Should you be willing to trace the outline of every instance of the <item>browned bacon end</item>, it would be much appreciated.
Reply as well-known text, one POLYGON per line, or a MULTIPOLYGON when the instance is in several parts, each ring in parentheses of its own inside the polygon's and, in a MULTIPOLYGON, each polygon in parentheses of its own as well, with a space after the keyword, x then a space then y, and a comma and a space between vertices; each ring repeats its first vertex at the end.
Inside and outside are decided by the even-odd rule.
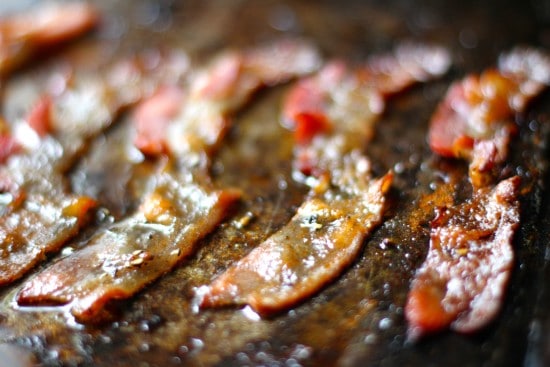
POLYGON ((520 220, 518 195, 520 178, 516 176, 500 182, 494 189, 482 188, 476 191, 473 198, 457 207, 444 208, 439 211, 432 223, 430 246, 426 260, 418 270, 412 282, 405 309, 405 316, 409 323, 409 339, 414 340, 423 335, 440 331, 449 327, 454 330, 466 333, 473 332, 492 321, 500 309, 513 262, 512 238, 520 220))

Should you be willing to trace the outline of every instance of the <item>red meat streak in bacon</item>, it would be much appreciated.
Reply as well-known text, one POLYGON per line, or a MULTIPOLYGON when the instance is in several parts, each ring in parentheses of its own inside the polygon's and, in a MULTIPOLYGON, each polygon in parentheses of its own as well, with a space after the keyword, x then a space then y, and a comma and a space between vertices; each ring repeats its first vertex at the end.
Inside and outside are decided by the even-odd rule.
POLYGON ((464 158, 470 163, 469 175, 474 188, 473 198, 456 208, 440 211, 433 221, 429 252, 426 260, 415 275, 404 312, 409 323, 409 338, 415 339, 424 334, 436 332, 450 327, 458 332, 473 332, 489 323, 499 311, 513 262, 512 239, 520 220, 518 197, 519 178, 515 177, 502 181, 491 190, 491 184, 498 176, 498 169, 507 157, 510 141, 517 128, 513 121, 514 114, 524 111, 530 101, 542 91, 550 81, 550 56, 534 49, 518 48, 502 56, 497 70, 489 70, 478 76, 471 76, 452 86, 432 118, 429 135, 429 141, 433 151, 447 157, 464 158))
MULTIPOLYGON (((50 130, 50 121, 51 99, 47 96, 45 96, 38 101, 29 113, 27 117, 27 121, 30 127, 41 137, 46 135, 50 130)), ((16 138, 12 136, 6 122, 0 119, 0 164, 4 162, 10 156, 15 153, 21 152, 22 148, 20 142, 18 142, 16 138)))
POLYGON ((134 117, 136 132, 136 136, 134 140, 135 146, 147 155, 156 155, 168 152, 165 142, 165 136, 166 130, 170 122, 176 115, 183 101, 183 91, 174 85, 169 87, 163 87, 157 91, 154 95, 139 105, 134 112, 134 117))
POLYGON ((415 82, 436 76, 446 71, 450 58, 443 49, 408 45, 398 48, 394 54, 372 59, 365 69, 351 71, 341 62, 330 63, 316 75, 302 80, 289 92, 283 108, 283 123, 295 130, 296 143, 295 167, 303 174, 320 179, 290 222, 259 245, 246 256, 230 267, 209 285, 201 287, 196 292, 198 306, 211 307, 247 304, 262 316, 284 311, 317 292, 325 285, 336 278, 357 256, 366 237, 382 220, 386 193, 392 183, 392 175, 388 174, 378 180, 369 178, 370 162, 360 151, 372 134, 374 123, 383 110, 385 97, 402 90, 415 82), (376 81, 382 81, 380 91, 376 81), (392 79, 391 72, 399 77, 392 79))
POLYGON ((28 12, 9 16, 0 19, 0 76, 5 75, 15 68, 28 60, 41 51, 45 51, 50 47, 77 38, 93 28, 99 22, 99 14, 91 5, 84 3, 64 3, 62 4, 51 4, 39 7, 28 12))
POLYGON ((32 129, 41 137, 45 136, 51 131, 52 127, 51 114, 52 104, 52 100, 50 96, 45 95, 37 101, 27 116, 27 122, 32 129))
MULTIPOLYGON (((230 207, 240 196, 240 192, 232 189, 216 190, 212 188, 202 165, 196 166, 195 156, 209 156, 227 129, 228 114, 243 106, 254 92, 262 85, 283 82, 293 77, 314 71, 319 62, 317 54, 309 45, 302 42, 284 41, 279 43, 240 54, 231 52, 228 57, 239 60, 239 73, 223 88, 215 84, 219 77, 219 65, 227 60, 222 57, 209 68, 198 74, 190 86, 189 96, 170 126, 178 134, 171 137, 181 145, 169 145, 171 154, 186 153, 171 158, 179 160, 178 167, 185 167, 177 172, 170 166, 156 177, 157 186, 146 198, 137 212, 102 232, 93 236, 85 248, 63 259, 46 269, 24 285, 17 298, 20 305, 40 304, 68 304, 74 317, 81 322, 99 322, 106 314, 106 307, 110 301, 129 297, 170 270, 193 252, 199 240, 214 229, 227 215, 230 207)), ((167 104, 176 101, 170 98, 167 104)))
POLYGON ((1 117, 0 120, 0 165, 11 155, 16 152, 20 150, 20 146, 12 135, 8 125, 1 117))

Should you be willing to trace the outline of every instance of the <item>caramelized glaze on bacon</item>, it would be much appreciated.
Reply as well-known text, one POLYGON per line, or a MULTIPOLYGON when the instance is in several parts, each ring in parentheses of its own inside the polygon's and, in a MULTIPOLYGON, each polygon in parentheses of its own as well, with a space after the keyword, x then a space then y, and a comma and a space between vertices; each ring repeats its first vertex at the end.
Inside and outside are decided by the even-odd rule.
POLYGON ((458 206, 440 209, 432 223, 430 246, 427 258, 418 270, 412 283, 405 310, 405 315, 409 323, 409 338, 413 340, 425 334, 439 331, 448 328, 461 332, 472 332, 492 321, 500 309, 513 262, 512 237, 519 224, 519 177, 515 176, 499 183, 496 187, 479 189, 470 200, 458 206))
POLYGON ((379 179, 370 179, 370 161, 361 153, 361 149, 373 133, 374 122, 384 109, 384 98, 405 88, 417 81, 440 75, 449 66, 449 56, 440 48, 402 46, 394 54, 373 59, 372 64, 358 71, 351 71, 341 62, 330 63, 317 74, 298 82, 288 95, 283 108, 283 123, 295 130, 296 143, 295 166, 301 174, 318 178, 309 195, 289 223, 268 238, 245 257, 233 265, 211 283, 197 290, 198 306, 206 307, 247 304, 262 315, 280 312, 300 302, 319 291, 324 285, 333 280, 357 257, 365 238, 382 220, 386 193, 391 185, 392 177, 390 173, 379 179), (437 60, 438 67, 425 68, 425 59, 437 60), (410 53, 409 62, 402 61, 403 53, 410 53))

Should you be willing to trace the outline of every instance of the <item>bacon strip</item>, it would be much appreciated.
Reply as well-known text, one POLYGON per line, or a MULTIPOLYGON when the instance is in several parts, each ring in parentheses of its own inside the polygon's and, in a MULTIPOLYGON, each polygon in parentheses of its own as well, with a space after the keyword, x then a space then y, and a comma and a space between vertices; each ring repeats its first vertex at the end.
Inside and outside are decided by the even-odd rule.
POLYGON ((333 156, 344 155, 355 149, 362 147, 372 137, 374 124, 385 109, 385 100, 415 83, 437 77, 445 73, 450 64, 450 54, 440 47, 409 44, 402 44, 393 53, 372 57, 364 67, 351 71, 343 62, 335 61, 328 64, 317 74, 301 81, 290 91, 283 109, 283 123, 290 128, 294 129, 297 146, 295 154, 295 168, 307 176, 319 176, 324 169, 323 157, 330 154, 329 161, 334 160, 333 156), (330 150, 336 137, 342 141, 338 151, 330 150))
POLYGON ((454 330, 466 333, 475 331, 493 320, 500 309, 513 263, 512 237, 519 224, 519 207, 518 194, 520 179, 516 175, 499 183, 496 187, 479 189, 472 199, 459 206, 441 209, 432 223, 430 246, 427 258, 415 275, 405 308, 405 316, 409 323, 409 339, 414 340, 425 334, 439 331, 449 327, 454 330))
POLYGON ((518 48, 500 57, 498 69, 490 69, 478 76, 472 75, 452 85, 445 98, 432 117, 429 134, 429 142, 433 151, 445 157, 464 158, 470 162, 470 178, 474 187, 481 187, 491 182, 496 175, 496 171, 506 159, 510 140, 517 130, 514 120, 514 115, 524 111, 530 101, 542 92, 550 82, 550 56, 542 51, 526 48, 518 48))
MULTIPOLYGON (((91 198, 69 194, 66 187, 64 172, 74 161, 89 139, 109 126, 123 107, 138 100, 150 89, 149 85, 165 80, 165 72, 159 63, 158 70, 148 68, 144 71, 142 60, 138 58, 117 65, 105 72, 105 81, 95 76, 78 74, 62 94, 53 98, 41 98, 23 123, 31 126, 27 133, 37 135, 37 145, 12 156, 5 166, 0 168, 0 193, 3 199, 0 203, 0 250, 3 260, 0 264, 0 285, 8 284, 19 278, 45 258, 45 254, 58 251, 65 243, 76 235, 81 227, 87 223, 88 213, 97 205, 91 198), (124 83, 110 74, 115 71, 131 72, 135 78, 124 79, 124 83), (128 95, 133 88, 138 88, 139 94, 128 95), (117 87, 125 87, 118 92, 117 87), (142 75, 146 70, 147 76, 142 75)), ((172 68, 170 78, 178 77, 172 68)), ((173 63, 172 56, 163 62, 173 63)))
POLYGON ((294 217, 280 230, 275 233, 208 285, 197 289, 198 303, 201 307, 214 307, 247 304, 258 313, 264 316, 283 311, 295 305, 315 293, 326 284, 333 280, 354 261, 362 247, 365 237, 381 222, 385 201, 385 194, 391 185, 392 178, 391 173, 380 179, 372 180, 365 178, 365 172, 355 172, 357 179, 362 181, 360 190, 354 193, 333 189, 311 196, 298 209, 294 217))
POLYGON ((510 142, 517 129, 514 120, 514 114, 523 112, 531 100, 539 94, 550 82, 550 56, 538 50, 518 47, 500 58, 498 68, 485 71, 479 76, 470 76, 451 86, 445 98, 436 111, 432 119, 429 134, 430 145, 433 151, 445 157, 464 158, 469 162, 469 176, 474 189, 474 197, 457 208, 438 213, 432 224, 432 232, 428 256, 413 280, 405 311, 409 324, 409 337, 413 340, 424 334, 438 331, 449 327, 460 332, 473 332, 490 322, 499 311, 513 262, 513 253, 511 244, 515 229, 519 226, 518 176, 500 182, 494 189, 490 189, 492 181, 499 176, 498 169, 507 158, 510 142))
MULTIPOLYGON (((208 159, 226 131, 228 125, 219 121, 229 121, 229 113, 241 108, 261 85, 282 82, 291 77, 310 72, 318 65, 317 53, 307 44, 285 42, 274 46, 252 50, 242 55, 233 53, 230 60, 243 58, 248 60, 245 69, 239 62, 239 72, 235 74, 233 67, 216 63, 204 70, 192 81, 181 112, 174 120, 172 125, 178 145, 169 145, 172 156, 177 162, 178 172, 170 168, 156 177, 157 187, 145 200, 137 212, 92 238, 84 249, 61 260, 45 270, 26 284, 16 298, 20 305, 43 304, 70 304, 71 311, 77 320, 83 322, 98 322, 106 315, 105 307, 111 301, 130 297, 148 284, 172 269, 182 260, 194 251, 199 240, 214 229, 226 216, 230 207, 240 196, 240 192, 233 190, 215 190, 210 187, 208 176, 200 159, 208 159), (255 65, 253 61, 259 59, 268 64, 255 65), (282 51, 273 53, 273 47, 282 51), (228 76, 223 70, 232 71, 228 76)), ((160 111, 162 118, 170 116, 177 101, 170 93, 159 92, 139 108, 137 116, 146 119, 150 109, 160 111)), ((150 128, 140 125, 143 131, 150 128)))
POLYGON ((415 82, 439 75, 449 66, 449 56, 441 48, 402 46, 395 54, 376 58, 362 70, 350 72, 342 62, 331 62, 317 74, 301 81, 290 91, 283 108, 283 122, 295 130, 296 141, 295 166, 303 174, 318 179, 307 198, 289 223, 272 235, 242 259, 230 267, 209 285, 201 287, 196 292, 198 306, 211 307, 247 304, 262 316, 277 313, 291 307, 317 292, 341 274, 357 256, 366 237, 382 220, 386 193, 391 185, 392 177, 390 173, 377 180, 369 179, 370 161, 359 152, 372 134, 375 121, 383 111, 385 98, 405 88, 415 82), (424 67, 426 59, 438 59, 438 67, 424 67), (411 62, 401 62, 402 53, 411 53, 411 62))
POLYGON ((128 298, 172 268, 194 250, 197 241, 213 230, 228 213, 228 208, 240 197, 240 193, 232 190, 217 191, 194 182, 181 185, 181 178, 165 172, 159 179, 163 182, 147 197, 138 211, 133 215, 92 237, 87 246, 82 250, 54 264, 27 283, 17 296, 17 301, 20 305, 43 304, 70 304, 71 312, 79 322, 92 322, 100 320, 105 306, 112 300, 128 298))
POLYGON ((184 156, 199 151, 209 151, 218 144, 219 140, 224 134, 219 132, 228 129, 230 116, 244 105, 260 87, 283 83, 297 76, 308 74, 316 70, 320 63, 319 54, 311 45, 303 41, 286 39, 262 47, 248 50, 244 52, 230 51, 219 56, 206 68, 199 71, 192 80, 188 91, 163 90, 162 95, 149 105, 161 110, 158 118, 149 118, 146 111, 137 111, 136 120, 138 134, 134 143, 145 153, 151 155, 168 152, 173 155, 184 156))
POLYGON ((51 4, 33 9, 29 12, 14 15, 0 19, 0 76, 5 75, 28 60, 38 52, 43 51, 52 46, 79 37, 93 28, 99 22, 99 14, 92 6, 86 3, 65 3, 61 4, 51 4))

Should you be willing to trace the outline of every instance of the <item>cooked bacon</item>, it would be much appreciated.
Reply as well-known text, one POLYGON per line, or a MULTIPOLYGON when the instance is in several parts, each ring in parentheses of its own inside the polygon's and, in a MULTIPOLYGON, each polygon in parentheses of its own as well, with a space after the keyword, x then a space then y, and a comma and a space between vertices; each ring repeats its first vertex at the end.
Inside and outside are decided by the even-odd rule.
POLYGON ((0 19, 0 75, 4 75, 29 59, 37 53, 57 44, 79 37, 94 27, 99 20, 99 14, 92 6, 86 3, 64 3, 55 5, 51 4, 34 9, 29 12, 14 15, 0 19))
MULTIPOLYGON (((45 258, 45 254, 56 252, 73 237, 86 222, 89 213, 97 204, 90 198, 67 193, 64 172, 74 161, 89 139, 108 127, 114 120, 120 109, 145 97, 158 82, 166 83, 168 77, 177 80, 181 74, 187 72, 187 66, 169 54, 166 59, 160 58, 155 67, 150 68, 141 56, 115 65, 101 74, 105 79, 95 75, 77 74, 67 82, 67 88, 58 96, 40 98, 23 123, 32 127, 24 132, 37 135, 36 144, 13 155, 4 167, 0 167, 0 177, 5 187, 0 187, 2 198, 0 214, 0 249, 3 259, 0 269, 0 285, 4 285, 17 279, 45 258), (125 75, 111 74, 115 71, 125 75)), ((28 144, 34 140, 22 135, 18 141, 28 144)))
POLYGON ((202 307, 214 307, 247 304, 259 314, 268 315, 284 311, 316 293, 325 285, 334 279, 353 262, 362 247, 365 237, 381 222, 385 203, 385 194, 391 185, 392 175, 388 174, 381 178, 374 180, 367 178, 368 172, 364 171, 366 167, 359 162, 358 166, 364 169, 355 167, 358 159, 348 159, 345 175, 350 175, 349 186, 330 188, 312 194, 299 208, 288 224, 268 238, 245 257, 229 268, 209 285, 201 287, 197 290, 198 304, 202 307), (352 188, 351 181, 355 182, 352 188))
POLYGON ((536 49, 518 48, 502 56, 497 69, 489 69, 478 76, 472 75, 451 86, 445 98, 438 108, 431 121, 429 136, 430 145, 433 151, 445 157, 464 158, 470 162, 470 179, 475 187, 481 187, 492 181, 497 175, 495 171, 507 157, 510 140, 517 130, 514 120, 515 114, 523 112, 530 101, 539 94, 550 82, 550 56, 536 49))
POLYGON ((145 286, 170 270, 193 252, 199 239, 211 232, 228 213, 228 209, 240 196, 239 192, 232 190, 215 190, 194 182, 187 182, 182 185, 183 178, 165 172, 160 176, 157 188, 147 197, 138 211, 133 215, 105 230, 93 236, 86 247, 54 264, 25 284, 17 297, 17 302, 21 305, 45 304, 49 305, 70 304, 70 310, 79 322, 96 322, 101 320, 105 312, 105 306, 111 301, 129 298, 145 286))
POLYGON ((405 309, 405 316, 409 323, 409 337, 412 341, 425 334, 432 333, 448 328, 465 333, 473 332, 492 321, 500 309, 514 260, 512 245, 513 235, 519 224, 519 177, 515 176, 500 182, 495 188, 479 188, 470 200, 456 207, 441 208, 432 222, 430 246, 426 260, 418 270, 412 283, 405 309))
POLYGON ((174 94, 163 94, 154 102, 158 105, 171 106, 159 124, 159 118, 140 119, 138 129, 142 132, 155 132, 147 137, 144 133, 139 133, 135 144, 146 153, 163 153, 166 147, 173 155, 180 156, 199 151, 208 151, 215 147, 220 137, 220 130, 225 131, 229 125, 229 115, 243 106, 259 88, 285 82, 292 78, 310 73, 316 70, 320 63, 318 52, 308 43, 296 40, 284 40, 262 47, 240 52, 235 51, 227 52, 219 56, 207 67, 197 73, 191 82, 188 91, 183 93, 188 95, 177 114, 173 116, 177 101, 173 100, 174 94), (173 117, 171 123, 165 123, 169 117, 173 117), (144 140, 148 141, 146 145, 139 143, 144 140), (151 150, 147 147, 158 147, 151 150))
MULTIPOLYGON (((199 240, 214 229, 228 213, 228 209, 240 196, 240 192, 233 190, 212 190, 202 164, 197 168, 195 157, 207 159, 226 131, 226 124, 219 121, 229 119, 229 114, 242 106, 260 85, 282 82, 295 75, 309 72, 318 62, 317 53, 306 43, 288 43, 272 46, 282 51, 273 55, 273 65, 265 70, 254 63, 268 51, 269 47, 248 51, 244 56, 232 53, 201 72, 191 83, 182 111, 172 125, 177 133, 176 139, 169 141, 172 150, 175 160, 179 160, 177 173, 171 168, 155 177, 156 189, 146 197, 138 211, 93 237, 83 249, 63 259, 46 269, 24 286, 17 298, 20 305, 43 304, 71 304, 71 311, 77 320, 84 322, 95 322, 100 320, 105 312, 105 306, 111 301, 130 297, 147 285, 175 267, 177 263, 193 252, 199 240), (231 60, 239 60, 237 75, 231 60), (224 71, 233 74, 225 76, 224 71), (222 84, 215 85, 222 78, 222 84)), ((139 124, 154 124, 155 120, 148 110, 157 111, 166 117, 172 114, 178 98, 169 92, 160 92, 142 104, 136 117, 150 119, 139 124)), ((142 131, 151 128, 142 125, 142 131)))
MULTIPOLYGON (((29 107, 24 107, 29 111, 23 119, 13 118, 10 135, 21 148, 18 153, 26 155, 31 154, 40 149, 41 140, 48 134, 60 143, 64 152, 60 156, 61 161, 53 164, 69 166, 88 141, 113 123, 120 111, 150 96, 161 85, 170 88, 173 84, 181 81, 189 70, 187 56, 178 50, 163 52, 151 50, 97 67, 74 70, 65 66, 62 70, 55 70, 55 75, 64 79, 56 83, 63 86, 54 91, 47 90, 38 92, 34 103, 29 107)), ((33 81, 24 79, 12 82, 6 92, 7 101, 22 100, 17 88, 26 89, 33 81)))
POLYGON ((443 48, 409 44, 400 45, 393 53, 371 58, 365 67, 350 70, 343 62, 337 61, 328 64, 316 75, 302 80, 290 91, 283 108, 283 123, 295 130, 295 138, 298 144, 296 149, 295 168, 306 175, 319 176, 323 171, 321 162, 330 143, 326 141, 340 135, 345 142, 341 147, 343 151, 329 153, 336 156, 345 154, 364 145, 372 136, 374 123, 383 111, 386 99, 415 83, 439 76, 448 69, 450 62, 450 55, 443 48))
POLYGON ((409 333, 411 339, 449 327, 460 332, 473 332, 490 322, 499 311, 513 262, 512 238, 519 223, 519 208, 518 195, 519 177, 514 177, 500 182, 495 188, 491 189, 491 182, 499 177, 498 169, 506 160, 511 139, 518 129, 514 121, 515 114, 523 112, 531 100, 550 84, 550 55, 534 49, 518 48, 500 57, 498 69, 490 69, 479 75, 468 76, 460 82, 453 84, 432 118, 429 134, 429 142, 433 151, 445 157, 463 158, 469 161, 469 177, 474 189, 473 198, 456 208, 439 211, 432 224, 430 247, 427 258, 413 280, 405 311, 406 316, 410 324, 409 333))

